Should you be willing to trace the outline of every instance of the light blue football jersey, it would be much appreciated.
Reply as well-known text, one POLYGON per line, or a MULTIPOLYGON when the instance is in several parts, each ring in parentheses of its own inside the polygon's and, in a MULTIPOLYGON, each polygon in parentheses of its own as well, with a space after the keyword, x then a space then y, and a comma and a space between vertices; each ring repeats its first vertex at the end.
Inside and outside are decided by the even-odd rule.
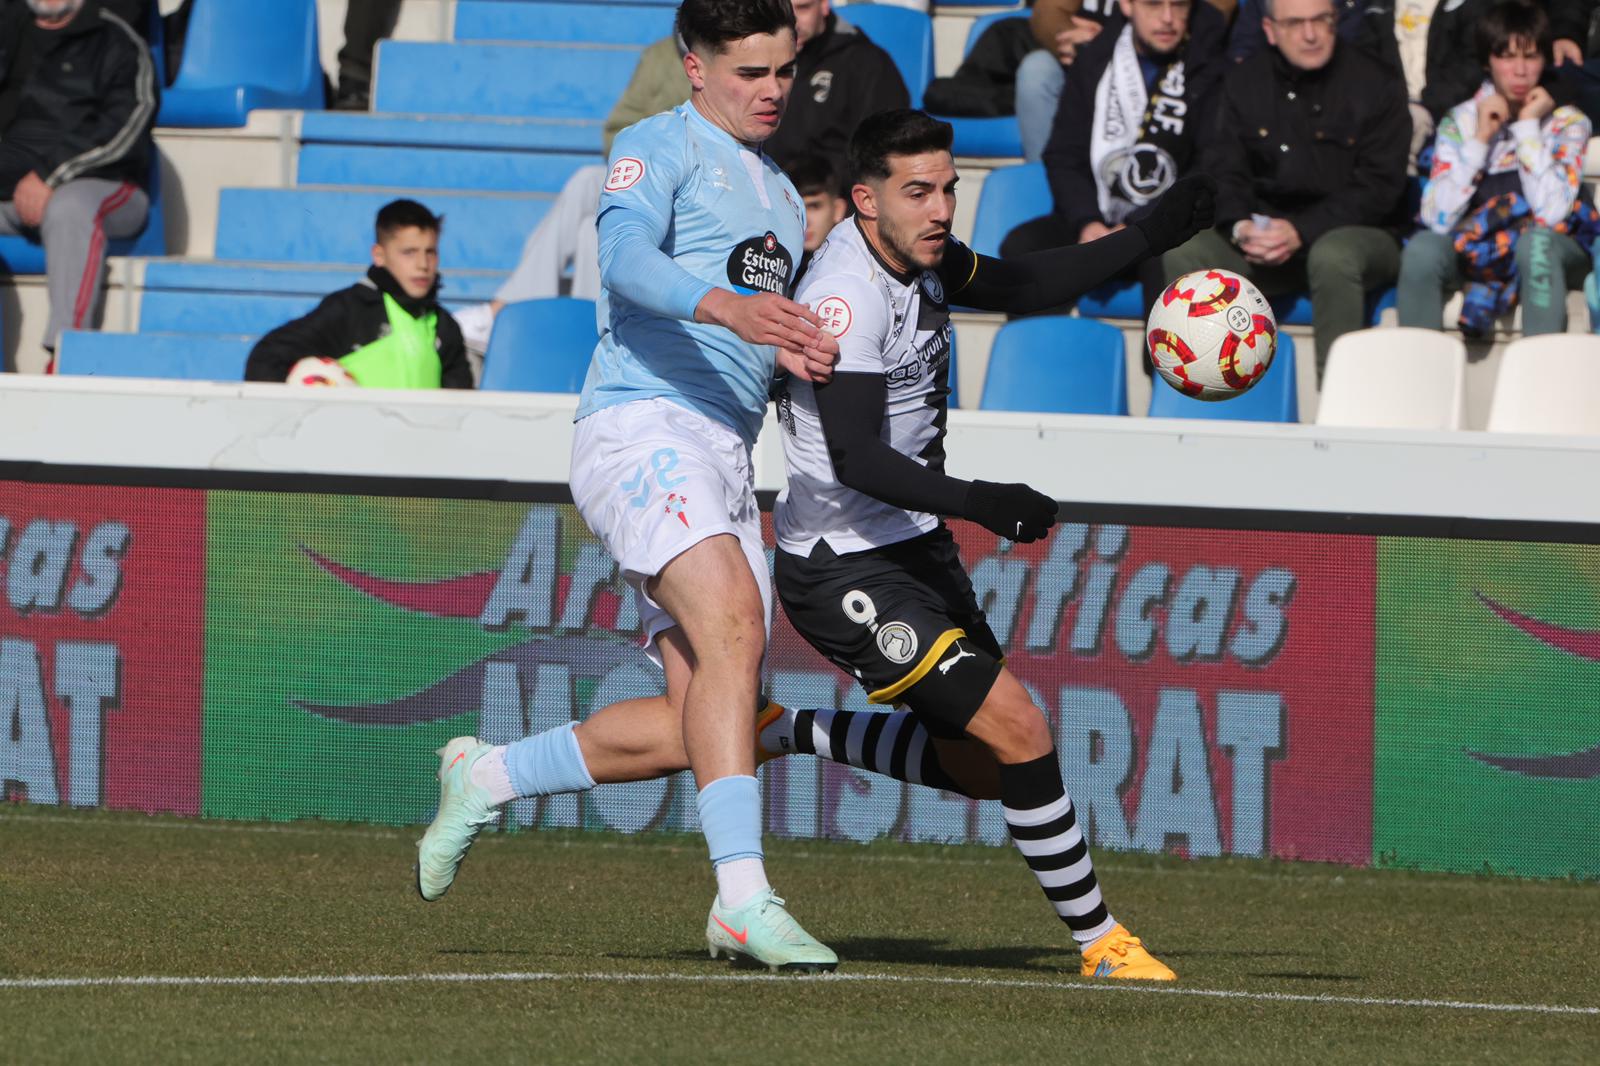
MULTIPOLYGON (((703 286, 662 284, 684 298, 678 311, 692 317, 692 307, 714 285, 745 294, 765 291, 788 295, 803 246, 804 214, 800 197, 787 177, 763 154, 745 147, 687 103, 629 126, 616 137, 598 210, 603 242, 608 212, 637 212, 659 236, 658 248, 703 286)), ((638 264, 610 262, 602 245, 602 287, 597 309, 600 338, 583 387, 577 417, 632 400, 661 397, 727 425, 753 445, 761 426, 775 367, 775 348, 747 343, 726 328, 674 318, 641 306, 612 289, 620 273, 638 264)))

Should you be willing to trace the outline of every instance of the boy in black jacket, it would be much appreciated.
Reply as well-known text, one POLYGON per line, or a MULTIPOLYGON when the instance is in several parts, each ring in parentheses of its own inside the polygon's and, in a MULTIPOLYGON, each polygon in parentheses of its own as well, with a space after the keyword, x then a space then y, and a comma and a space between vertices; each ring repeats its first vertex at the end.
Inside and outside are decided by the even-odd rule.
POLYGON ((245 380, 283 382, 301 359, 317 357, 336 361, 359 385, 384 388, 473 388, 473 381, 459 327, 438 302, 438 238, 443 221, 418 202, 402 199, 384 206, 377 215, 371 266, 364 281, 329 295, 309 314, 270 331, 251 351, 245 370, 245 380))

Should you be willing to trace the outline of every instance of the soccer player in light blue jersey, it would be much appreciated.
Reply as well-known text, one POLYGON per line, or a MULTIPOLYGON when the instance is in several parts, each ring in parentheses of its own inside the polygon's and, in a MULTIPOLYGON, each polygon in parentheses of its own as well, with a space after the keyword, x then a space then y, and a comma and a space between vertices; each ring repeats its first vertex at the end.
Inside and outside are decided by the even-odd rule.
POLYGON ((698 808, 719 888, 706 923, 711 954, 745 955, 775 970, 832 971, 838 957, 799 926, 770 887, 763 865, 754 714, 770 616, 771 594, 750 458, 776 368, 809 381, 826 381, 839 348, 812 311, 786 299, 803 246, 804 214, 799 193, 759 148, 779 125, 793 80, 797 36, 790 0, 685 0, 677 14, 692 95, 689 103, 639 122, 617 136, 597 218, 603 291, 597 308, 601 335, 578 408, 570 481, 575 503, 635 589, 648 648, 667 674, 665 696, 613 705, 589 718, 498 748, 464 736, 441 748, 440 811, 419 844, 418 889, 430 901, 445 894, 478 830, 509 800, 650 777, 690 766, 699 785, 698 808))

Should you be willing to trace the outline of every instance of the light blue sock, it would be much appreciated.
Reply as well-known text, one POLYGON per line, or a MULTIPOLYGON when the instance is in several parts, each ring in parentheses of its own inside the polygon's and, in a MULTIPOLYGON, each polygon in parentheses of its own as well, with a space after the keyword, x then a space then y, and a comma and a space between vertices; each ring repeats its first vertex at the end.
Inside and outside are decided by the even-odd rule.
POLYGON ((576 724, 570 722, 508 745, 505 754, 506 767, 512 784, 519 796, 527 797, 588 790, 596 785, 587 768, 575 735, 576 724))
POLYGON ((750 858, 762 860, 760 792, 755 776, 737 775, 714 780, 698 792, 697 803, 702 828, 713 867, 733 860, 750 858))

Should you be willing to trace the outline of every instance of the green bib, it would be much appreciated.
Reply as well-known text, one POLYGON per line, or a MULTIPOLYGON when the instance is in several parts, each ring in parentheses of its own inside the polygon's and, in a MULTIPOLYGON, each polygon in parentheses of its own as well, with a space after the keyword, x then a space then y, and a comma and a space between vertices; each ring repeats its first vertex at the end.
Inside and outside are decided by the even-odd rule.
POLYGON ((388 293, 382 295, 391 331, 388 335, 359 348, 337 361, 364 387, 403 389, 441 388, 442 366, 435 346, 436 330, 436 314, 431 311, 420 318, 413 318, 388 293))

